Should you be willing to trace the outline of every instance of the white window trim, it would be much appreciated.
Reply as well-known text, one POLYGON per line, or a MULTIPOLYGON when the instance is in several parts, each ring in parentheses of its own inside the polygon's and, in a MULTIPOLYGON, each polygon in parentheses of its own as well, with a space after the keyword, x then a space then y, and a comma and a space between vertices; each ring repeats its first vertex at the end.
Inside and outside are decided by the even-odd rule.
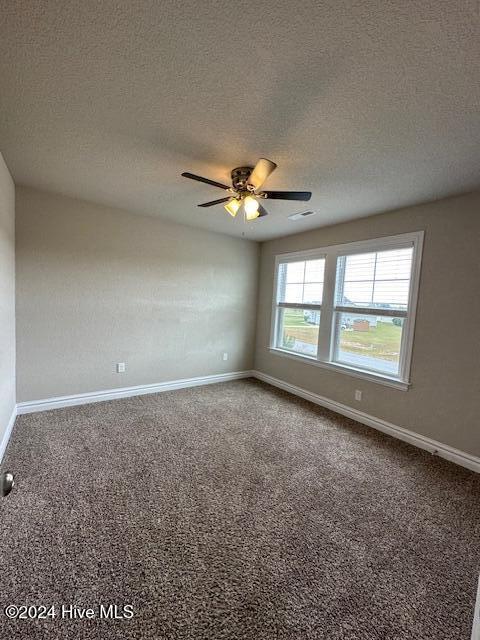
MULTIPOLYGON (((424 231, 414 232, 336 245, 327 246, 322 248, 276 255, 275 260, 270 340, 269 350, 273 353, 312 365, 404 390, 409 389, 412 353, 420 277, 421 262, 423 247, 424 231), (334 328, 333 324, 337 258, 344 255, 398 248, 413 245, 412 266, 408 306, 408 315, 402 336, 398 378, 380 373, 357 368, 332 361, 333 337, 334 328), (325 258, 325 269, 318 352, 316 358, 276 347, 278 308, 278 275, 280 263, 310 260, 317 258, 325 258)), ((291 305, 297 307, 303 305, 291 305)))

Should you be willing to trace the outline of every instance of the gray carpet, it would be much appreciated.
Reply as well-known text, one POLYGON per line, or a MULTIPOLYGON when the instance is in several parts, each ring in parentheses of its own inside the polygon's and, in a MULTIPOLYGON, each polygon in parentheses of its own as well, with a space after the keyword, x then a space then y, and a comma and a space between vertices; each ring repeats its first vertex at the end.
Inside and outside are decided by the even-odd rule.
POLYGON ((28 415, 18 417, 4 466, 16 472, 17 486, 9 497, 1 501, 0 639, 182 639, 469 640, 480 556, 480 476, 326 410, 252 380, 234 382, 28 415), (60 620, 61 604, 96 608, 101 604, 134 605, 133 619, 60 620), (2 610, 6 604, 56 605, 56 619, 8 621, 2 610))

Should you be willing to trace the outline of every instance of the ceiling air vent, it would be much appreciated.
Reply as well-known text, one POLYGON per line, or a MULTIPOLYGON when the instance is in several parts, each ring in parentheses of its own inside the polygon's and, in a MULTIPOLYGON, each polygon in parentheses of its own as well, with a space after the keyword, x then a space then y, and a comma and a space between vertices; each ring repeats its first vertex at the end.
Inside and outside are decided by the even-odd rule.
POLYGON ((307 211, 301 212, 293 214, 287 217, 291 220, 296 220, 310 216, 315 215, 317 212, 309 210, 307 211))

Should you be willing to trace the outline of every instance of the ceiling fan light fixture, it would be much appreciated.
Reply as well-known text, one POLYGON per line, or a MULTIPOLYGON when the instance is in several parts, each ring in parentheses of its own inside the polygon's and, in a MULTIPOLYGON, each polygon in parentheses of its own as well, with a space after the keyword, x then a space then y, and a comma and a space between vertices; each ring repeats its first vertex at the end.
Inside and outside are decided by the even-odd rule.
POLYGON ((248 221, 253 220, 258 217, 260 213, 259 210, 259 203, 254 197, 249 195, 249 196, 245 197, 244 201, 243 201, 245 213, 246 218, 248 221))
POLYGON ((265 158, 260 158, 254 168, 250 166, 240 166, 231 170, 231 187, 208 178, 187 172, 180 174, 184 177, 222 189, 225 193, 224 197, 198 204, 199 207, 206 208, 222 204, 231 217, 235 218, 238 212, 242 209, 242 216, 245 222, 254 220, 258 217, 263 217, 269 215, 262 204, 264 198, 275 200, 300 201, 308 202, 313 193, 301 191, 259 191, 264 182, 275 169, 277 165, 273 162, 265 158))
POLYGON ((228 203, 224 205, 225 210, 234 218, 236 215, 241 205, 241 201, 235 198, 232 198, 228 203))

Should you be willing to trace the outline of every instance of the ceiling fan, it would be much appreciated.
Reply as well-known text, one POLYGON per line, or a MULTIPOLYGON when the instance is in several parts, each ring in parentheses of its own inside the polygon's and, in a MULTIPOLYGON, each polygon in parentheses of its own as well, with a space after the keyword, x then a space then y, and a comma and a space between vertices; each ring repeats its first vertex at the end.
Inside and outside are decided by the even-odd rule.
POLYGON ((221 183, 187 172, 180 174, 184 177, 199 181, 226 190, 229 196, 197 205, 201 207, 208 207, 225 203, 224 208, 234 218, 242 206, 247 222, 269 214, 262 205, 260 199, 274 199, 304 201, 309 201, 311 197, 311 192, 277 191, 260 191, 262 185, 277 166, 274 162, 264 158, 260 158, 254 167, 237 167, 231 171, 232 186, 230 187, 221 183))

